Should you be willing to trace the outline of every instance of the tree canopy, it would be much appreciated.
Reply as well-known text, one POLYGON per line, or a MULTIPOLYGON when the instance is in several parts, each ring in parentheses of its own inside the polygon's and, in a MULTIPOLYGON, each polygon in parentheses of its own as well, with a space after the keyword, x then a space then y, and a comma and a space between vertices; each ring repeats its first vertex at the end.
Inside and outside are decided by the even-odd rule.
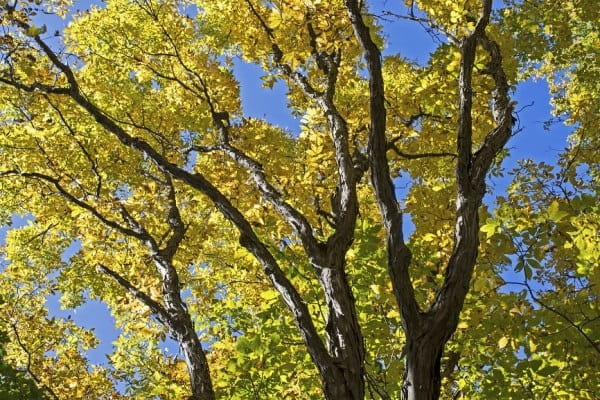
POLYGON ((0 272, 0 329, 6 333, 0 360, 0 383, 11 382, 14 398, 89 399, 409 399, 466 398, 598 399, 597 361, 600 354, 600 230, 599 185, 600 13, 595 0, 505 0, 502 4, 488 0, 406 0, 401 14, 375 2, 351 0, 108 0, 88 6, 65 0, 0 0, 0 222, 8 226, 19 214, 28 222, 8 229, 0 272), (511 135, 528 135, 518 118, 528 110, 512 98, 518 83, 534 78, 548 81, 555 117, 546 128, 566 123, 573 130, 555 166, 529 158, 505 167, 511 135), (241 62, 260 66, 263 86, 287 85, 286 108, 301 120, 299 133, 244 113, 236 71, 241 62), (115 318, 118 337, 105 363, 90 363, 87 353, 103 339, 98 333, 52 313, 47 299, 58 295, 63 308, 76 309, 92 299, 103 302, 115 318), (420 64, 386 48, 385 29, 404 20, 427 30, 436 49, 420 64), (485 184, 492 175, 510 182, 505 193, 496 193, 485 184), (70 19, 67 27, 55 31, 47 16, 70 19), (179 352, 164 352, 165 340, 174 340, 179 352))

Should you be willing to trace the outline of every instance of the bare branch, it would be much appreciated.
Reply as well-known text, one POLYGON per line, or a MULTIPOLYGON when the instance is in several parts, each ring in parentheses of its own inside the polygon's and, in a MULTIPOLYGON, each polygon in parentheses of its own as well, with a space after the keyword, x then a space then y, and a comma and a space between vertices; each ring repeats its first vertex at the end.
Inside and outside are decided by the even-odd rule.
POLYGON ((437 152, 422 153, 414 154, 406 153, 400 150, 395 143, 389 142, 388 147, 392 150, 399 156, 406 159, 412 160, 417 159, 428 158, 445 157, 449 157, 456 158, 458 154, 446 152, 442 152, 436 153, 437 152))

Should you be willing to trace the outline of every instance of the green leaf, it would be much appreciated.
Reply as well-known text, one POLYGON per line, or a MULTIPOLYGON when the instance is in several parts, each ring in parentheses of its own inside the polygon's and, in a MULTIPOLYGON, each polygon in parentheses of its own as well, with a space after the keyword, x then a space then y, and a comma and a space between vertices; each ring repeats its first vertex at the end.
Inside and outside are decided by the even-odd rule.
POLYGON ((40 35, 46 33, 47 29, 46 25, 45 24, 40 27, 33 26, 33 25, 28 27, 25 32, 26 35, 32 37, 40 35))
POLYGON ((495 234, 499 229, 500 228, 497 220, 491 218, 486 221, 486 224, 482 225, 480 229, 480 230, 486 234, 486 238, 489 238, 495 234))
POLYGON ((559 222, 560 221, 564 218, 569 215, 569 213, 560 209, 560 205, 555 199, 550 205, 547 210, 547 214, 549 219, 555 222, 559 222))
POLYGON ((529 280, 532 278, 532 271, 531 267, 527 264, 524 264, 524 268, 523 268, 526 279, 529 280))

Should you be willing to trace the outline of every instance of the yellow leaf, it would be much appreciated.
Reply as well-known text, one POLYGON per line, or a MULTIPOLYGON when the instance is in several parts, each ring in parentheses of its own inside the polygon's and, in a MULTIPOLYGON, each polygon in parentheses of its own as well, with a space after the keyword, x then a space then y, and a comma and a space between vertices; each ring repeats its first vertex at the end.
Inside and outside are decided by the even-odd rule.
POLYGON ((437 237, 436 235, 431 233, 428 233, 423 236, 423 241, 430 242, 435 241, 437 237))
POLYGON ((529 348, 529 349, 531 352, 535 352, 537 348, 537 346, 530 338, 528 342, 529 348))
POLYGON ((265 290, 260 293, 260 297, 266 301, 271 301, 277 298, 279 294, 275 291, 271 290, 265 290))
POLYGON ((377 295, 381 294, 380 293, 380 286, 375 284, 371 284, 373 285, 370 285, 371 290, 377 295))
POLYGON ((509 339, 505 336, 503 336, 498 342, 498 347, 501 349, 505 348, 507 345, 509 341, 509 339))

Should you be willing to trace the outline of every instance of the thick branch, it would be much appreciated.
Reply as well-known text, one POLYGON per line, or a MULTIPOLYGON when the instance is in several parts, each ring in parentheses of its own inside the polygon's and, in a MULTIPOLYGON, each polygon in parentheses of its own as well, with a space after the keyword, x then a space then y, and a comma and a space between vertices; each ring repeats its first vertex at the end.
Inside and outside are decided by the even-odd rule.
MULTIPOLYGON (((491 0, 483 0, 483 10, 475 29, 461 44, 461 69, 459 81, 460 104, 459 127, 457 136, 458 158, 456 172, 458 187, 456 204, 457 214, 453 252, 449 260, 444 283, 431 307, 431 312, 437 326, 446 326, 448 336, 454 331, 469 285, 476 259, 479 242, 479 220, 478 213, 485 190, 485 177, 494 158, 506 142, 510 133, 511 125, 504 125, 504 119, 496 119, 502 123, 491 131, 484 140, 485 151, 479 151, 474 157, 471 152, 472 145, 472 119, 471 115, 472 101, 472 74, 477 42, 485 38, 485 30, 491 10, 491 0), (498 140, 498 131, 507 136, 505 141, 498 140)), ((498 78, 494 92, 494 101, 499 101, 503 104, 508 104, 508 86, 505 79, 501 82, 503 75, 498 54, 491 54, 493 67, 498 78)))
POLYGON ((493 107, 493 114, 496 126, 492 131, 487 134, 481 146, 474 155, 472 178, 475 184, 483 181, 491 165, 498 154, 509 140, 514 122, 512 115, 513 110, 513 106, 508 95, 510 87, 502 66, 502 58, 499 45, 484 34, 483 33, 479 40, 490 56, 490 61, 487 67, 487 71, 493 78, 495 85, 492 93, 493 107))
POLYGON ((168 211, 167 222, 172 231, 172 235, 168 240, 164 248, 160 250, 161 255, 162 255, 171 261, 185 235, 186 229, 177 204, 174 184, 170 176, 166 175, 168 186, 168 203, 169 209, 168 211))
POLYGON ((395 296, 402 313, 404 324, 413 325, 418 323, 419 313, 419 308, 414 296, 414 291, 410 278, 408 268, 411 257, 409 249, 404 242, 402 228, 402 214, 399 207, 390 173, 387 157, 386 124, 386 113, 381 58, 380 51, 372 39, 370 30, 363 20, 359 3, 355 0, 345 0, 345 5, 356 37, 363 50, 363 54, 366 61, 369 74, 369 103, 371 123, 369 140, 371 173, 371 180, 377 198, 377 202, 385 225, 387 237, 388 266, 395 296))
POLYGON ((473 190, 482 191, 483 180, 476 182, 471 182, 472 140, 472 103, 473 99, 472 82, 472 76, 476 52, 476 47, 478 42, 485 34, 485 28, 489 22, 489 18, 491 11, 491 0, 483 0, 483 8, 474 30, 471 34, 464 38, 460 44, 461 59, 459 81, 459 126, 457 136, 457 152, 458 156, 456 173, 457 177, 458 190, 461 195, 467 195, 473 190), (477 183, 477 187, 472 187, 471 183, 477 183))

